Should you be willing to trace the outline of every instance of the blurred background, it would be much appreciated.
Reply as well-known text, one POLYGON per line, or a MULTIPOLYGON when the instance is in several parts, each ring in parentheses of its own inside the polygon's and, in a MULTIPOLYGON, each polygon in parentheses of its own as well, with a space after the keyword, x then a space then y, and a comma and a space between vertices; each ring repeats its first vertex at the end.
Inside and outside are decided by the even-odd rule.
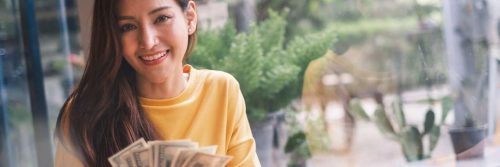
MULTIPOLYGON (((247 111, 257 144, 257 151, 263 167, 301 166, 498 166, 500 153, 500 97, 496 94, 500 90, 499 63, 500 1, 494 0, 197 0, 199 20, 198 43, 188 62, 197 68, 222 70, 230 73, 239 81, 246 101, 247 111)), ((89 44, 93 0, 0 0, 0 166, 52 166, 55 153, 53 135, 56 119, 63 102, 81 77, 89 44)))

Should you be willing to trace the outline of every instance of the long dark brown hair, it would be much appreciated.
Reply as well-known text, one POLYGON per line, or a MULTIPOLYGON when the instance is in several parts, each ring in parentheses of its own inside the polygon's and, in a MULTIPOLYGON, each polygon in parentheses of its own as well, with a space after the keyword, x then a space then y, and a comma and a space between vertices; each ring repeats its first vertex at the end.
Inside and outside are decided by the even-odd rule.
MULTIPOLYGON (((122 56, 122 47, 120 43, 120 34, 117 21, 118 7, 119 0, 95 0, 94 5, 89 57, 81 81, 63 105, 57 120, 56 129, 56 136, 65 145, 70 146, 76 156, 87 166, 110 166, 107 158, 143 136, 148 141, 159 138, 154 128, 148 121, 139 102, 136 81, 136 73, 122 56)), ((189 36, 188 46, 184 59, 185 61, 194 47, 196 40, 196 32, 189 36)), ((176 0, 179 6, 185 11, 190 0, 176 0)))

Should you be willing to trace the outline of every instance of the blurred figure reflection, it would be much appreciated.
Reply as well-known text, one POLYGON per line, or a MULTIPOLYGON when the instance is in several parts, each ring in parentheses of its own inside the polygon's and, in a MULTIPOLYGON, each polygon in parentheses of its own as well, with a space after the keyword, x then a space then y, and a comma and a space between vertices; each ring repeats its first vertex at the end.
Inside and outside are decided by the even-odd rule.
POLYGON ((305 72, 302 100, 308 122, 307 135, 311 145, 311 152, 324 151, 327 147, 332 153, 342 154, 346 154, 350 152, 353 142, 356 114, 349 111, 349 103, 353 98, 370 97, 374 99, 378 104, 383 105, 383 95, 377 88, 378 83, 372 82, 371 78, 375 78, 376 74, 361 70, 357 67, 346 57, 352 49, 353 42, 347 37, 339 37, 337 41, 332 46, 323 56, 310 62, 305 72), (340 103, 341 111, 330 109, 329 103, 340 103), (336 115, 342 117, 332 122, 329 115, 336 115), (327 113, 328 109, 331 112, 343 112, 341 113, 327 113))

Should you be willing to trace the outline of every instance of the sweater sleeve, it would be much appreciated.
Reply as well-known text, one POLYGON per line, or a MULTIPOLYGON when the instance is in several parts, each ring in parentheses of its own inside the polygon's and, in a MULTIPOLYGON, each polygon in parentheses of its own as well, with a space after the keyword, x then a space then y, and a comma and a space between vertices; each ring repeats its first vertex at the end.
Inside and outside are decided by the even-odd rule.
POLYGON ((238 85, 235 91, 239 93, 236 98, 235 107, 234 121, 235 127, 232 132, 227 154, 234 157, 231 161, 227 166, 230 167, 261 167, 260 163, 256 153, 256 146, 255 141, 252 134, 248 119, 246 113, 246 108, 244 99, 238 85))

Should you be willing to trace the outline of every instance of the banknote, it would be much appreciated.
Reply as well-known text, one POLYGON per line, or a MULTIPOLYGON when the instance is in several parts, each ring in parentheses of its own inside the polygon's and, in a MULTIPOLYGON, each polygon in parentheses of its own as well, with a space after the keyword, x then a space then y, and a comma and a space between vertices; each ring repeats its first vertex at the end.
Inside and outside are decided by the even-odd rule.
POLYGON ((172 143, 192 143, 191 140, 187 139, 182 139, 184 140, 177 140, 161 141, 158 140, 154 141, 149 141, 148 144, 148 146, 149 144, 152 150, 151 155, 152 153, 153 166, 156 166, 156 159, 154 158, 157 158, 156 151, 158 147, 159 144, 162 143, 167 143, 165 142, 172 143))
POLYGON ((182 141, 155 141, 150 143, 155 146, 154 147, 154 167, 158 166, 167 167, 171 166, 173 160, 178 153, 182 148, 187 148, 194 149, 198 147, 198 143, 182 141))
POLYGON ((210 154, 215 154, 216 152, 217 146, 215 145, 211 146, 203 147, 196 149, 181 149, 177 155, 174 159, 172 163, 172 167, 182 167, 186 161, 196 154, 198 152, 202 152, 210 154))
POLYGON ((122 155, 120 159, 122 159, 124 163, 125 164, 120 165, 123 167, 135 167, 134 163, 133 162, 133 158, 132 154, 131 154, 125 153, 127 154, 122 155))
POLYGON ((109 158, 107 159, 112 165, 114 167, 223 167, 231 161, 232 157, 224 155, 216 155, 217 149, 217 145, 199 147, 199 143, 188 140, 154 141, 146 142, 141 138, 109 158))
POLYGON ((229 163, 232 158, 231 156, 219 155, 214 155, 206 153, 201 152, 197 152, 197 153, 187 160, 183 166, 184 167, 223 167, 228 163, 229 163))
POLYGON ((151 147, 146 147, 148 148, 144 148, 131 151, 132 159, 134 167, 153 167, 153 162, 152 151, 151 147))
POLYGON ((121 167, 125 165, 125 163, 121 158, 124 154, 129 153, 131 150, 143 148, 147 147, 148 145, 143 138, 141 138, 128 146, 117 153, 108 158, 108 160, 111 164, 114 167, 121 167))

